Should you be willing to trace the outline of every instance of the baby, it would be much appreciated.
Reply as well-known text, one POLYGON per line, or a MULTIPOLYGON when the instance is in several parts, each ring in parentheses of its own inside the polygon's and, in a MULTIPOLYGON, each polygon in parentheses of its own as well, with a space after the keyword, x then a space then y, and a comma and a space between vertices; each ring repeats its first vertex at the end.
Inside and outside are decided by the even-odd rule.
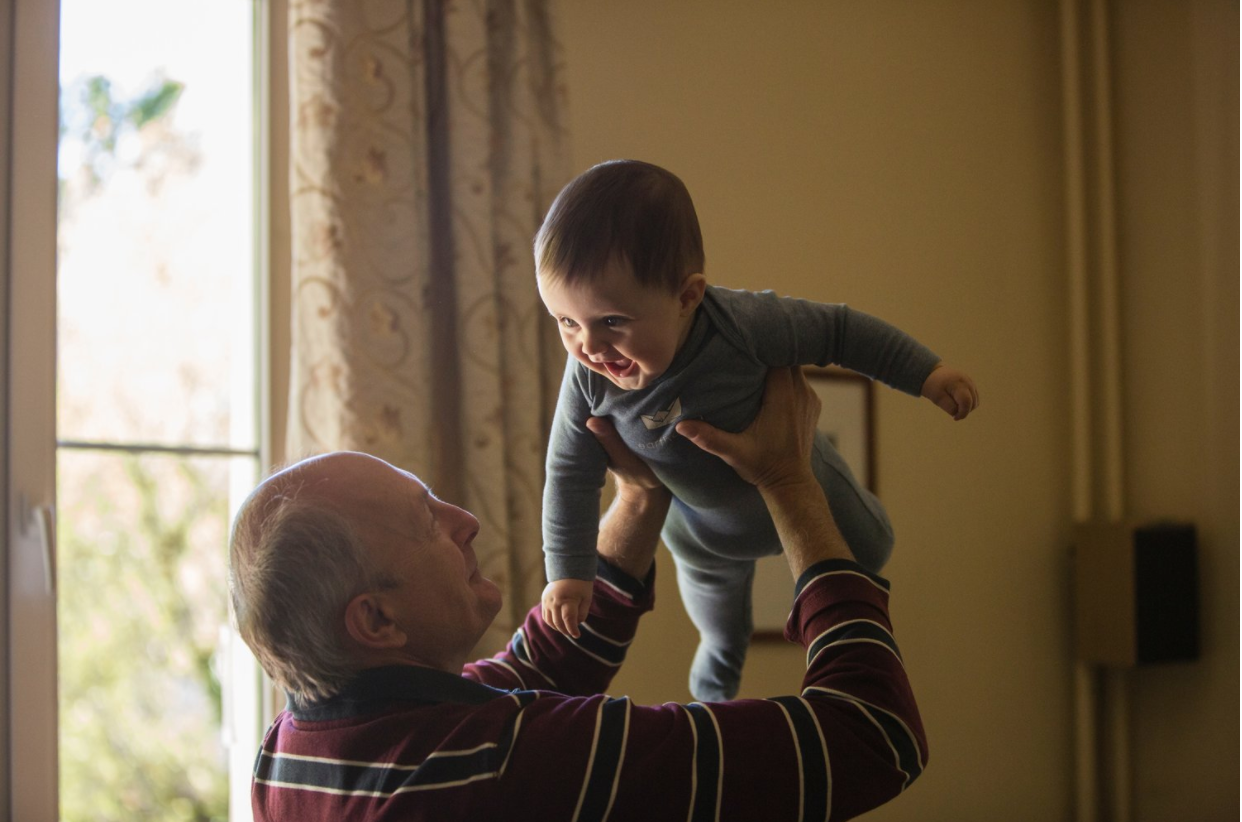
MULTIPOLYGON (((549 444, 543 516, 547 585, 542 598, 544 621, 587 646, 595 637, 579 635, 590 606, 601 491, 606 473, 606 454, 585 424, 590 416, 609 417, 623 441, 646 462, 674 496, 661 535, 675 559, 681 596, 701 638, 690 672, 690 689, 696 700, 717 701, 735 697, 752 630, 750 593, 756 559, 782 551, 774 526, 759 493, 717 457, 702 450, 676 431, 679 420, 701 420, 732 433, 745 429, 758 411, 770 367, 836 363, 914 395, 923 395, 960 421, 979 404, 975 385, 965 373, 942 365, 935 354, 895 327, 847 307, 707 286, 701 233, 690 195, 679 179, 664 169, 638 161, 618 160, 596 165, 569 183, 558 195, 534 241, 539 292, 569 354, 549 444)), ((877 573, 890 555, 894 537, 883 506, 858 481, 822 432, 816 438, 811 459, 841 533, 861 566, 877 573)))

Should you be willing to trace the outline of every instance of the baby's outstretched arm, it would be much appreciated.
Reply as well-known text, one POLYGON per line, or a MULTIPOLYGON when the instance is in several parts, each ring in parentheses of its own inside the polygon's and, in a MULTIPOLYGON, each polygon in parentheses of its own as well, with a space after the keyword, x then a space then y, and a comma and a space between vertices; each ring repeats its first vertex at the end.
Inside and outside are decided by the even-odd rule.
POLYGON ((592 599, 593 582, 575 579, 562 579, 551 582, 546 586, 542 596, 542 614, 544 622, 563 634, 576 638, 580 636, 579 626, 588 616, 592 599))
POLYGON ((926 379, 921 390, 921 395, 929 399, 956 420, 962 420, 979 406, 979 394, 972 377, 959 370, 942 364, 936 367, 926 379))

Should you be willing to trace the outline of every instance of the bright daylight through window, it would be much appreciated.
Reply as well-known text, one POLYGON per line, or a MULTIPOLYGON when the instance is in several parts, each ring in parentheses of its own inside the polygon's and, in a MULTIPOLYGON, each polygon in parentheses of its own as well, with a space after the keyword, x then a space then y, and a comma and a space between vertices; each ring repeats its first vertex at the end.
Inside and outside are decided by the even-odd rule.
POLYGON ((62 3, 58 247, 58 587, 61 820, 201 820, 230 818, 229 741, 250 747, 236 757, 251 762, 254 744, 230 726, 238 703, 259 693, 254 673, 229 680, 239 667, 227 625, 226 540, 233 509, 259 473, 258 405, 254 11, 256 0, 66 0, 62 3))

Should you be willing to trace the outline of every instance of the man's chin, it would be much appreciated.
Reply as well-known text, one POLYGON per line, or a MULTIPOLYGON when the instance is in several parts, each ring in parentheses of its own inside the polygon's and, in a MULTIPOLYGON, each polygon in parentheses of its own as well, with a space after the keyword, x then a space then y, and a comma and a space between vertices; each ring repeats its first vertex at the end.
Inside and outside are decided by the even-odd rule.
POLYGON ((486 578, 480 578, 476 585, 480 600, 488 609, 489 624, 499 613, 503 604, 503 593, 497 584, 486 578))

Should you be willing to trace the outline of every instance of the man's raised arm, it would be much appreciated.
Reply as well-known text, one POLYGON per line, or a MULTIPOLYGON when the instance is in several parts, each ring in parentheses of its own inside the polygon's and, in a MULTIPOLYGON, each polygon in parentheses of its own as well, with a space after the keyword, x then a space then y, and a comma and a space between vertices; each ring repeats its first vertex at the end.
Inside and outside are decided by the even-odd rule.
POLYGON ((538 607, 532 609, 506 649, 494 657, 466 667, 465 676, 502 688, 548 689, 571 695, 585 695, 605 692, 624 659, 641 615, 652 608, 654 589, 653 563, 659 536, 672 496, 646 465, 622 443, 609 420, 591 417, 586 424, 607 452, 610 471, 616 483, 616 494, 600 525, 597 549, 599 560, 590 612, 577 637, 568 637, 552 629, 540 616, 538 607))
MULTIPOLYGON (((807 650, 807 668, 799 691, 762 700, 640 706, 625 697, 541 695, 522 708, 521 732, 500 782, 497 807, 527 809, 528 817, 630 820, 741 820, 849 819, 889 800, 909 786, 920 774, 928 757, 925 736, 888 615, 888 583, 852 562, 819 486, 804 475, 818 403, 798 372, 779 370, 770 374, 762 409, 751 428, 736 436, 690 422, 677 429, 726 461, 759 488, 769 506, 798 585, 785 636, 807 650)), ((617 608, 631 588, 613 596, 606 589, 609 572, 637 586, 637 580, 602 561, 595 598, 617 608)), ((601 660, 612 649, 600 643, 601 660)))

